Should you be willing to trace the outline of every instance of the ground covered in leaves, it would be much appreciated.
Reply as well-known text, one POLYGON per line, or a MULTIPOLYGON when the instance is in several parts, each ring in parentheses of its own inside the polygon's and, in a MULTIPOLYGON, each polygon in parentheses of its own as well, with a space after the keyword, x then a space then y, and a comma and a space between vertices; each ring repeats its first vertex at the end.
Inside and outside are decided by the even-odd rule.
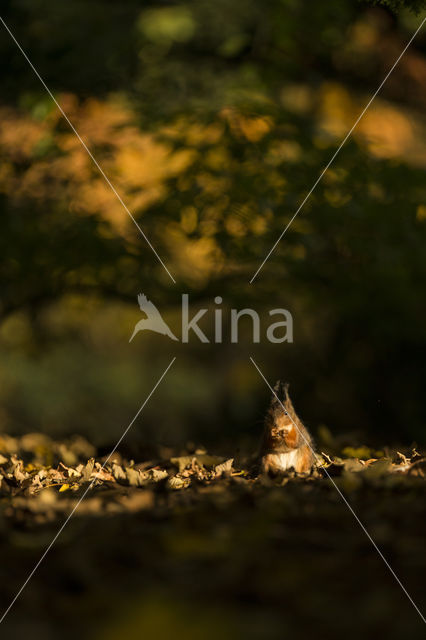
POLYGON ((278 638, 293 634, 300 638, 326 634, 330 637, 372 637, 377 634, 399 638, 411 633, 418 638, 424 623, 333 486, 328 474, 346 497, 419 608, 425 612, 424 584, 426 564, 426 457, 417 449, 373 451, 365 446, 318 454, 318 468, 307 477, 293 473, 278 479, 259 477, 250 459, 221 457, 193 447, 181 452, 161 449, 150 459, 134 462, 117 452, 110 458, 102 457, 81 437, 58 443, 39 433, 16 438, 0 435, 0 597, 4 611, 60 527, 79 502, 76 512, 2 624, 12 637, 53 638, 87 637, 104 639, 151 636, 158 638, 278 638))

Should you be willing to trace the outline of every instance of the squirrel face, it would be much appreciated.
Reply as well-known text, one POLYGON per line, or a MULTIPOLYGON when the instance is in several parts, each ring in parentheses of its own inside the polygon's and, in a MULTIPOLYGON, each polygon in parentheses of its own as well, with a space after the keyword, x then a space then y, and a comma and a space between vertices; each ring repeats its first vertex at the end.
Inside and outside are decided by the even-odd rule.
POLYGON ((281 412, 275 414, 274 419, 274 425, 270 431, 271 438, 278 441, 283 440, 291 433, 294 428, 294 425, 287 413, 285 413, 281 408, 281 412))
POLYGON ((272 427, 270 429, 269 433, 270 447, 273 449, 282 447, 291 448, 297 446, 298 435, 297 430, 287 413, 284 412, 281 407, 281 411, 279 414, 275 413, 272 427))

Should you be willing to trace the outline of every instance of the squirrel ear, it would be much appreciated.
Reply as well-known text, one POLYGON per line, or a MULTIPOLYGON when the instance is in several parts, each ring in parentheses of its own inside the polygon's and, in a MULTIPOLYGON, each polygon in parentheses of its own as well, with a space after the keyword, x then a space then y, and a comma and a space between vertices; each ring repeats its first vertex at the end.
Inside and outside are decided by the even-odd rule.
POLYGON ((273 401, 274 399, 276 403, 277 401, 277 397, 279 402, 283 402, 287 401, 288 397, 288 387, 289 387, 288 383, 284 383, 280 380, 278 380, 275 385, 274 387, 274 391, 276 395, 277 396, 273 395, 273 401))

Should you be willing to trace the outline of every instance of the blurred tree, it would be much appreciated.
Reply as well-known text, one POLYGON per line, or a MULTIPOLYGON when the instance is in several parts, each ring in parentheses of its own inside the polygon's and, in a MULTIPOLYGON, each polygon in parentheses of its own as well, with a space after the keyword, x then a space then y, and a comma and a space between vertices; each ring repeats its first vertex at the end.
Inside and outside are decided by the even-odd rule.
MULTIPOLYGON (((423 396, 426 331, 424 325, 426 271, 423 258, 426 212, 424 117, 426 64, 424 35, 413 45, 252 286, 249 280, 408 39, 413 27, 409 16, 355 2, 300 3, 293 0, 234 2, 198 0, 183 2, 56 2, 22 0, 6 4, 4 17, 179 283, 173 290, 164 271, 43 90, 5 31, 0 39, 4 91, 0 113, 2 235, 0 239, 3 318, 25 311, 33 331, 33 344, 43 340, 44 350, 58 348, 44 311, 56 303, 65 308, 68 295, 134 304, 140 289, 174 313, 180 300, 180 290, 190 291, 193 302, 210 303, 219 292, 228 307, 288 307, 295 316, 295 344, 277 350, 263 343, 259 354, 272 377, 290 377, 301 412, 313 425, 325 421, 337 428, 382 430, 403 438, 423 437, 426 412, 423 396)), ((197 436, 202 427, 218 439, 230 429, 244 431, 256 405, 244 400, 258 382, 235 364, 249 344, 231 350, 224 347, 213 364, 220 380, 214 385, 205 352, 195 345, 182 355, 187 368, 177 401, 185 408, 180 429, 197 436), (194 413, 191 409, 191 374, 205 385, 194 413), (204 418, 209 386, 218 412, 204 418), (238 377, 237 397, 228 390, 238 377)), ((87 339, 90 349, 121 349, 127 315, 117 330, 111 324, 97 345, 87 339), (115 348, 108 342, 107 333, 118 331, 115 348)), ((5 350, 33 353, 26 343, 6 342, 5 350)), ((16 401, 10 388, 2 398, 12 415, 16 401)), ((424 3, 393 3, 419 11, 424 3)), ((264 389, 256 387, 260 407, 264 389)), ((155 343, 161 354, 169 347, 155 343)), ((64 341, 68 326, 62 318, 64 341)))

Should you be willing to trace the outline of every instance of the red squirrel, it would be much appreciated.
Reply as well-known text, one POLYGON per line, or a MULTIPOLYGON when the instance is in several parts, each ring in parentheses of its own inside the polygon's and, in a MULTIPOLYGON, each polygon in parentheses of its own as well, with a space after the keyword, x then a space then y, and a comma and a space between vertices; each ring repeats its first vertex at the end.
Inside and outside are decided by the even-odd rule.
POLYGON ((312 439, 308 431, 297 416, 288 393, 288 385, 278 381, 275 386, 269 409, 266 416, 261 451, 261 472, 276 475, 293 468, 297 473, 309 473, 315 463, 315 457, 312 439))

